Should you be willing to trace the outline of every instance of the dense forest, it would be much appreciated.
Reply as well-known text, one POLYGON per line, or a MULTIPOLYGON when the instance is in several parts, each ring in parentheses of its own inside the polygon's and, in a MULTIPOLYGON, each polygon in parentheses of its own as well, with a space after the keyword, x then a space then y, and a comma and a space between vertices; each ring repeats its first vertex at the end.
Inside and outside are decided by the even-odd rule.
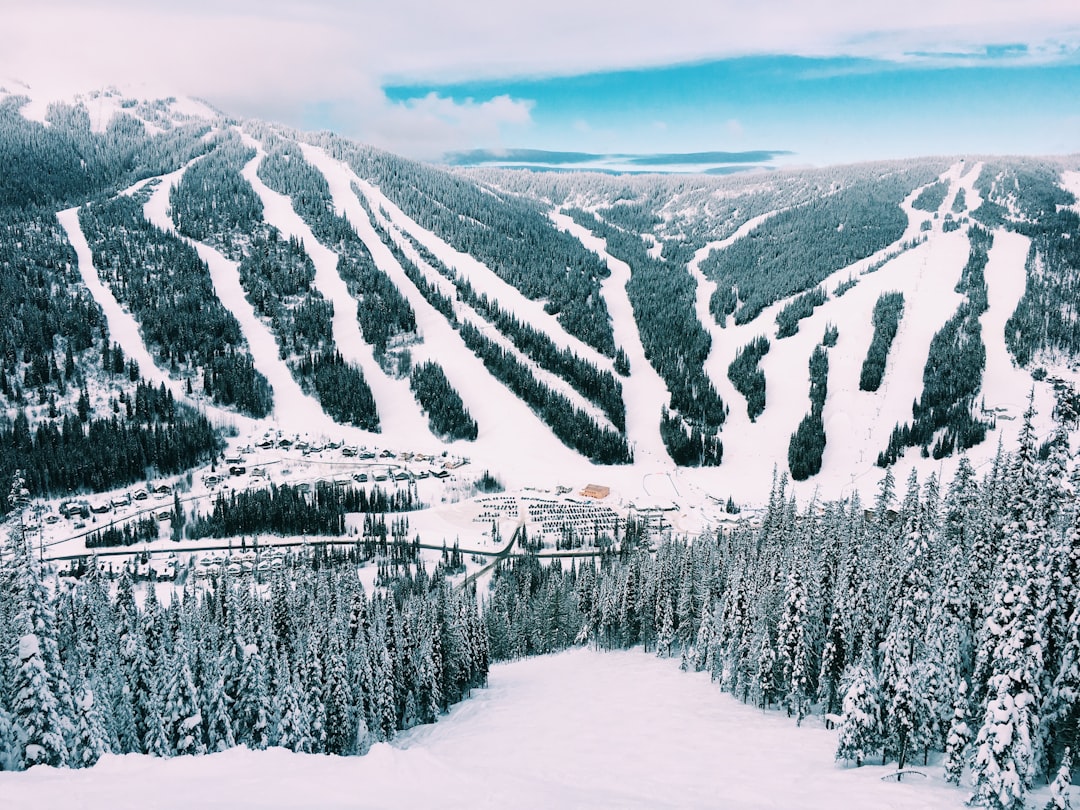
POLYGON ((0 298, 5 304, 0 310, 0 393, 8 403, 19 405, 31 402, 45 403, 50 395, 62 398, 68 387, 78 384, 75 357, 95 347, 97 335, 105 319, 89 292, 79 286, 74 254, 52 212, 0 208, 0 298), (58 295, 56 290, 70 290, 70 294, 58 295))
POLYGON ((752 423, 764 411, 766 404, 766 378, 759 365, 761 359, 769 352, 770 342, 763 334, 736 350, 735 357, 729 365, 727 374, 733 385, 747 399, 747 413, 752 423))
POLYGON ((185 524, 185 536, 195 539, 207 537, 224 538, 253 534, 346 536, 346 518, 348 513, 379 514, 410 511, 422 507, 413 488, 385 492, 377 484, 371 490, 348 483, 345 487, 324 481, 312 487, 284 484, 218 495, 209 514, 197 515, 185 524))
POLYGON ((829 275, 900 240, 908 221, 899 204, 911 190, 921 184, 929 167, 896 173, 873 181, 856 182, 798 207, 782 211, 762 223, 748 235, 722 250, 712 252, 701 265, 701 270, 718 284, 710 305, 714 316, 721 325, 733 314, 737 324, 748 323, 770 304, 818 285, 829 275))
MULTIPOLYGON (((169 391, 139 383, 133 396, 117 400, 118 413, 108 417, 91 417, 86 408, 32 426, 21 410, 10 427, 0 427, 0 475, 12 476, 17 469, 25 470, 25 485, 33 496, 54 496, 87 490, 99 492, 155 477, 179 473, 198 465, 217 453, 223 444, 217 432, 202 415, 175 402, 169 391)), ((0 509, 10 508, 6 492, 0 492, 0 509)))
POLYGON ((573 405, 567 398, 539 382, 529 369, 507 351, 488 338, 474 324, 462 322, 458 330, 467 347, 482 360, 488 371, 510 389, 546 423, 563 443, 599 464, 622 464, 632 462, 632 456, 624 435, 599 426, 588 414, 573 405))
POLYGON ((432 721, 487 680, 488 644, 473 591, 453 590, 445 578, 429 576, 423 568, 397 567, 370 596, 358 582, 355 559, 322 551, 276 568, 264 598, 247 579, 216 576, 211 586, 162 606, 151 584, 140 607, 129 574, 123 573, 115 590, 93 562, 87 575, 61 596, 49 587, 15 520, 0 562, 0 647, 6 651, 0 679, 0 767, 6 770, 41 764, 87 768, 108 752, 172 756, 220 751, 241 744, 257 750, 278 745, 293 751, 342 755, 365 753, 374 742, 392 739, 399 730, 432 721))
POLYGON ((93 131, 87 109, 83 104, 51 103, 46 112, 46 124, 25 118, 19 110, 27 98, 10 96, 0 100, 0 159, 6 168, 0 183, 0 208, 31 209, 48 206, 54 210, 79 203, 96 194, 121 188, 142 179, 170 172, 202 153, 206 148, 201 139, 210 128, 204 123, 176 126, 169 122, 162 132, 151 136, 142 122, 131 116, 122 114, 112 118, 102 132, 93 131))
POLYGON ((936 213, 944 202, 949 190, 949 183, 944 180, 940 180, 924 187, 912 202, 912 208, 929 213, 936 213))
POLYGON ((880 295, 875 305, 872 316, 872 322, 874 333, 860 372, 860 390, 873 392, 878 390, 882 381, 889 352, 898 330, 904 309, 904 296, 901 292, 891 291, 880 295))
POLYGON ((465 407, 460 395, 453 389, 441 367, 432 360, 422 364, 414 366, 410 373, 410 385, 428 418, 433 433, 449 440, 475 440, 478 434, 478 426, 465 407))
POLYGON ((826 444, 826 437, 822 415, 827 394, 828 356, 825 345, 816 346, 809 362, 811 410, 800 422, 789 443, 788 460, 791 477, 797 481, 802 481, 818 473, 821 469, 822 457, 826 444))
POLYGON ((795 335, 798 331, 800 320, 810 317, 813 313, 815 308, 823 304, 829 299, 825 289, 819 286, 794 298, 780 310, 776 318, 778 329, 776 337, 781 339, 795 335))

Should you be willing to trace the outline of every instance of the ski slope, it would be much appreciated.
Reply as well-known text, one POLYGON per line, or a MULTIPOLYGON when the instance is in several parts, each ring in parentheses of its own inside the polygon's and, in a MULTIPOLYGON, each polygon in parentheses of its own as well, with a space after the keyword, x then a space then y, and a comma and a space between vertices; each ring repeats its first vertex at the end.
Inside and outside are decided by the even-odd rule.
POLYGON ((169 213, 169 192, 180 182, 184 169, 165 176, 144 206, 144 214, 151 223, 192 245, 208 267, 214 288, 220 301, 237 319, 256 369, 265 376, 273 391, 272 423, 282 429, 301 434, 336 435, 345 430, 326 415, 317 400, 305 394, 280 356, 276 339, 245 296, 240 280, 238 265, 210 246, 183 236, 177 232, 169 213))
MULTIPOLYGON (((858 282, 841 297, 833 297, 802 322, 796 335, 776 341, 775 317, 792 299, 775 302, 749 324, 718 326, 708 309, 715 286, 699 269, 705 257, 752 233, 782 208, 769 210, 742 223, 735 233, 700 248, 687 268, 696 283, 695 314, 713 341, 704 369, 731 411, 721 433, 725 461, 718 468, 675 468, 660 439, 659 414, 671 399, 665 384, 646 359, 625 287, 632 269, 606 253, 606 244, 558 210, 549 212, 553 222, 603 259, 611 272, 601 285, 616 343, 630 358, 630 376, 621 379, 627 418, 626 438, 636 460, 632 466, 598 467, 565 446, 531 410, 485 369, 444 316, 427 302, 378 235, 365 207, 428 281, 453 300, 456 316, 481 328, 487 336, 600 425, 611 427, 607 415, 560 377, 541 368, 455 295, 455 288, 420 256, 410 240, 415 240, 504 310, 599 368, 612 369, 612 361, 567 332, 557 320, 475 258, 460 252, 404 214, 383 192, 316 145, 300 144, 305 156, 327 179, 335 205, 416 313, 418 341, 408 347, 415 362, 437 361, 479 425, 478 440, 449 445, 433 435, 405 379, 395 379, 379 366, 356 321, 356 300, 337 271, 337 254, 317 240, 286 197, 272 191, 257 177, 262 145, 245 135, 259 153, 241 172, 263 201, 265 221, 303 242, 316 267, 315 286, 334 306, 333 337, 344 358, 362 369, 375 398, 383 432, 377 435, 333 423, 313 397, 305 395, 278 354, 276 339, 242 294, 236 265, 205 244, 195 246, 210 268, 219 298, 238 317, 257 367, 273 385, 276 406, 271 419, 250 427, 252 432, 274 427, 296 433, 339 437, 345 441, 432 452, 450 449, 499 474, 510 487, 605 484, 624 502, 672 498, 684 509, 679 525, 695 525, 695 509, 730 496, 743 504, 763 502, 775 468, 785 471, 789 438, 810 408, 808 361, 829 323, 839 327, 838 344, 829 350, 829 387, 823 415, 828 440, 821 473, 794 487, 800 499, 841 496, 856 488, 872 493, 884 472, 874 465, 895 424, 911 420, 911 403, 922 394, 922 372, 932 338, 964 299, 954 289, 970 250, 964 228, 946 233, 942 227, 961 188, 970 211, 982 202, 975 185, 984 164, 957 161, 940 176, 950 187, 937 213, 913 210, 917 188, 901 203, 909 222, 900 239, 871 256, 833 273, 822 284, 829 293, 849 278, 858 282), (905 310, 879 392, 858 391, 860 369, 873 334, 871 315, 879 295, 895 289, 905 294, 905 310), (727 369, 737 350, 759 334, 768 336, 772 347, 761 363, 767 383, 765 412, 751 424, 743 398, 727 379, 727 369), (922 239, 913 249, 901 245, 922 239)), ((979 400, 997 415, 997 427, 968 454, 977 468, 992 459, 1000 436, 1009 447, 1032 385, 1029 372, 1015 367, 1004 343, 1004 325, 1024 291, 1027 238, 998 229, 987 272, 990 309, 981 317, 988 364, 979 400)), ((137 324, 97 289, 121 345, 158 379, 169 379, 140 353, 137 324)), ((148 219, 171 231, 167 196, 181 172, 166 176, 145 207, 148 219)), ((957 459, 921 459, 917 448, 908 451, 893 470, 901 478, 913 467, 947 475, 957 459)), ((1051 428, 1052 392, 1048 383, 1036 384, 1037 432, 1044 437, 1051 428)), ((1080 187, 1080 172, 1065 172, 1065 184, 1080 187)), ((1048 369, 1072 380, 1076 375, 1057 363, 1048 369)), ((653 235, 648 246, 653 254, 663 246, 653 235)))
POLYGON ((626 353, 630 366, 630 374, 622 382, 626 414, 627 439, 634 453, 635 465, 643 467, 646 474, 675 468, 660 437, 659 414, 670 403, 670 393, 666 384, 646 358, 631 304, 625 287, 631 276, 630 265, 607 254, 605 240, 594 235, 565 214, 555 211, 551 216, 558 227, 574 236, 588 249, 600 256, 608 266, 610 274, 601 284, 601 293, 612 319, 615 343, 626 353))
POLYGON ((426 356, 437 360, 478 424, 478 441, 467 444, 470 457, 506 474, 507 479, 533 483, 564 474, 569 470, 584 470, 591 466, 588 461, 562 444, 525 404, 488 373, 482 362, 466 347, 462 339, 444 317, 432 307, 409 280, 395 258, 379 238, 351 186, 357 179, 352 170, 316 147, 303 145, 304 157, 327 178, 337 210, 344 214, 370 250, 377 264, 391 279, 413 307, 425 343, 415 351, 415 360, 421 360, 426 356), (522 469, 524 459, 528 460, 527 469, 522 469))
MULTIPOLYGON (((743 704, 718 689, 704 673, 681 673, 676 660, 661 660, 636 650, 602 653, 579 648, 565 653, 492 666, 489 686, 458 705, 435 724, 406 731, 390 744, 376 744, 366 756, 347 758, 293 754, 280 749, 250 751, 240 748, 209 756, 160 759, 138 755, 108 756, 90 770, 58 770, 40 766, 23 773, 0 773, 0 795, 9 810, 78 806, 82 810, 231 810, 238 807, 289 810, 296 808, 521 808, 723 808, 729 810, 872 808, 879 810, 945 810, 963 807, 969 791, 944 783, 939 765, 917 769, 927 774, 899 783, 882 779, 893 767, 848 767, 834 762, 836 735, 811 718, 800 729, 780 711, 762 711, 743 704)), ((1047 800, 1044 789, 1033 794, 1037 807, 1047 800)))
POLYGON ((383 209, 393 224, 401 231, 410 235, 431 252, 446 266, 458 272, 473 288, 478 295, 486 295, 503 309, 547 335, 557 347, 568 349, 600 369, 612 371, 614 361, 566 331, 557 318, 544 310, 544 301, 527 299, 517 288, 505 281, 473 256, 456 250, 438 236, 421 226, 408 216, 376 187, 352 173, 347 167, 342 167, 359 187, 373 210, 383 209))
POLYGON ((57 218, 76 254, 79 273, 84 284, 104 313, 110 340, 118 344, 126 357, 137 362, 141 376, 155 385, 165 385, 177 401, 183 401, 201 411, 216 425, 239 428, 252 426, 255 421, 244 415, 212 405, 203 397, 194 398, 187 394, 185 386, 162 369, 148 349, 142 336, 139 325, 132 314, 122 306, 109 287, 102 282, 93 261, 93 254, 81 229, 78 215, 79 207, 58 212, 57 218))
MULTIPOLYGON (((402 391, 400 385, 386 374, 375 359, 373 349, 363 338, 357 317, 357 304, 337 270, 338 254, 319 242, 303 219, 296 213, 289 198, 270 189, 258 176, 258 167, 265 155, 259 143, 244 134, 243 141, 257 150, 257 157, 245 166, 241 174, 251 185, 263 203, 263 219, 288 237, 296 237, 302 242, 315 268, 314 286, 334 307, 332 333, 336 347, 346 361, 360 368, 375 400, 382 430, 413 436, 426 445, 434 446, 439 443, 430 434, 408 390, 402 391)), ((357 435, 364 434, 362 440, 371 441, 375 435, 356 428, 357 435)))

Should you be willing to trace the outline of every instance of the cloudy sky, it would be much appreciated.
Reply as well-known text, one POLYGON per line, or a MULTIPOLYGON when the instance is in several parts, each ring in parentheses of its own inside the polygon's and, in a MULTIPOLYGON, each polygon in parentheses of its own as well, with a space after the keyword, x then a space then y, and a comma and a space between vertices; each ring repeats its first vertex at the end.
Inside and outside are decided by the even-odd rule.
POLYGON ((205 98, 227 112, 276 120, 306 129, 328 128, 413 157, 434 159, 450 152, 520 148, 611 154, 784 150, 788 162, 817 163, 961 152, 1063 153, 1080 151, 1080 6, 1073 0, 911 0, 900 4, 855 0, 665 0, 648 4, 637 0, 472 0, 460 4, 425 0, 184 0, 96 0, 91 4, 66 0, 0 0, 0 77, 19 78, 47 92, 114 84, 143 93, 189 94, 205 98))

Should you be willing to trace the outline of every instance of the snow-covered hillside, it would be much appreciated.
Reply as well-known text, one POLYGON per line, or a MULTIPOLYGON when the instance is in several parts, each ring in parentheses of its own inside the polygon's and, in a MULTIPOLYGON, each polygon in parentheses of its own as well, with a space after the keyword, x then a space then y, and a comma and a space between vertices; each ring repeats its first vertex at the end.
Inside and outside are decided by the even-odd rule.
MULTIPOLYGON (((367 151, 339 139, 307 136, 254 122, 232 127, 199 102, 171 99, 149 103, 112 90, 67 99, 85 108, 91 133, 101 133, 119 113, 138 117, 150 135, 197 120, 210 129, 198 137, 196 154, 238 133, 258 154, 235 177, 260 202, 267 223, 302 242, 315 267, 314 289, 333 305, 332 345, 369 385, 382 429, 379 434, 335 422, 312 392, 295 379, 265 316, 257 316, 239 279, 237 264, 206 242, 193 244, 209 268, 216 296, 241 326, 243 343, 274 394, 274 410, 256 421, 194 393, 143 344, 138 321, 99 280, 73 208, 60 215, 85 285, 106 314, 109 334, 152 380, 203 409, 218 423, 238 426, 237 446, 249 445, 270 430, 435 454, 445 451, 468 456, 477 468, 495 469, 511 488, 604 483, 622 500, 671 499, 687 514, 718 501, 761 504, 775 470, 787 472, 789 440, 811 407, 808 360, 830 325, 839 332, 829 352, 828 392, 820 412, 826 440, 820 472, 794 485, 800 498, 872 491, 883 473, 875 463, 896 427, 912 420, 933 338, 966 298, 956 289, 969 255, 971 218, 1004 170, 991 162, 927 161, 712 180, 602 179, 587 174, 548 178, 447 172, 367 151), (777 296, 746 322, 714 316, 717 257, 771 235, 772 223, 854 190, 896 184, 906 171, 913 178, 897 197, 904 227, 859 260, 836 265, 816 283, 826 296, 787 338, 777 338, 777 321, 812 285, 777 296), (660 262, 691 284, 693 300, 681 313, 709 343, 689 388, 713 387, 728 410, 710 424, 703 405, 675 405, 678 392, 645 337, 651 326, 629 287, 642 271, 570 215, 580 205, 640 244, 650 261, 660 262), (329 204, 417 325, 388 361, 366 339, 355 313, 366 296, 338 275, 339 248, 316 234, 300 199, 271 189, 259 175, 266 156, 286 141, 326 185, 329 204), (539 250, 533 266, 549 272, 548 246, 514 242, 520 236, 569 239, 566 276, 595 303, 600 339, 551 304, 561 291, 536 291, 510 271, 524 260, 491 250, 539 250), (408 363, 435 362, 479 427, 476 441, 448 441, 435 436, 408 380, 408 363), (860 391, 860 371, 872 340, 874 302, 890 290, 904 294, 905 310, 878 391, 860 391), (559 398, 590 427, 621 440, 633 464, 596 465, 541 403, 559 398), (716 436, 724 451, 719 466, 677 466, 660 424, 670 412, 687 431, 723 423, 716 436), (764 376, 764 410, 753 418, 728 375, 735 354, 760 335, 772 343, 758 365, 764 376), (473 329, 539 392, 531 403, 460 334, 462 323, 473 329), (619 406, 617 418, 590 387, 604 374, 619 406), (406 255, 422 283, 401 264, 406 255)), ((991 462, 999 444, 1013 445, 1029 390, 1035 391, 1036 431, 1044 439, 1052 430, 1053 378, 1077 381, 1067 352, 1042 357, 1043 380, 1017 365, 1005 338, 1006 325, 1024 294, 1031 239, 1002 222, 987 221, 994 240, 985 272, 987 309, 979 315, 987 362, 969 409, 989 427, 984 439, 966 452, 977 469, 991 462)), ((145 219, 175 234, 169 197, 193 159, 179 168, 135 183, 125 194, 157 179, 144 207, 145 219)), ((902 479, 911 468, 948 474, 959 456, 933 459, 918 445, 906 448, 894 471, 902 479)), ((11 83, 5 93, 31 97, 20 109, 26 120, 43 121, 51 96, 11 83)), ((1056 172, 1062 194, 1078 186, 1076 170, 1056 172)), ((1010 190, 1002 208, 1015 219, 1022 201, 1010 190)), ((683 324, 671 323, 671 340, 682 340, 683 324)), ((836 232, 864 224, 854 220, 836 224, 836 232)))
POLYGON ((801 728, 777 711, 762 712, 719 691, 706 675, 681 673, 675 660, 659 660, 637 651, 601 653, 584 649, 492 667, 489 685, 433 725, 418 727, 358 758, 293 754, 280 749, 251 751, 241 748, 207 756, 160 759, 138 755, 108 756, 90 770, 58 770, 40 766, 24 773, 0 773, 0 792, 4 806, 13 810, 71 806, 73 796, 82 810, 260 807, 269 810, 402 807, 483 808, 665 808, 720 807, 732 810, 867 808, 882 810, 925 810, 963 807, 968 792, 945 783, 936 764, 901 784, 881 779, 895 767, 846 767, 833 761, 836 732, 808 724, 801 728))

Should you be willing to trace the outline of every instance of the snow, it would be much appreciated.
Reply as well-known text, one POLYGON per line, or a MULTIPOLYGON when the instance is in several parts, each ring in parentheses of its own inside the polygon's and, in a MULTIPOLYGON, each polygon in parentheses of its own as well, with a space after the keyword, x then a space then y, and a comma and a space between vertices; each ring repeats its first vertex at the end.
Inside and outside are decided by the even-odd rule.
POLYGON ((174 234, 193 246, 202 260, 208 265, 214 288, 223 305, 233 313, 239 323, 256 369, 265 376, 273 390, 274 405, 272 415, 274 423, 284 429, 299 432, 313 431, 329 435, 337 435, 345 430, 328 417, 314 398, 305 394, 280 356, 277 341, 268 327, 258 316, 253 306, 246 298, 240 280, 238 265, 211 247, 178 234, 168 211, 169 193, 183 175, 181 170, 164 177, 144 208, 148 220, 162 229, 174 234))
POLYGON ((727 376, 726 369, 734 355, 724 365, 718 354, 726 341, 722 339, 725 334, 716 323, 710 311, 710 301, 717 287, 716 282, 708 279, 700 269, 700 265, 713 251, 723 249, 752 232, 761 224, 779 212, 771 211, 749 219, 727 238, 708 243, 696 252, 686 268, 697 284, 695 298, 695 311, 702 326, 711 334, 712 340, 709 354, 704 365, 706 372, 722 400, 734 411, 738 409, 738 403, 746 403, 727 376))
POLYGON ((25 661, 30 658, 40 655, 40 643, 36 634, 29 633, 19 637, 18 650, 18 657, 20 661, 25 661))
MULTIPOLYGON (((438 236, 422 227, 403 212, 377 188, 342 167, 360 188, 373 210, 383 209, 397 228, 414 237, 448 267, 457 271, 473 288, 478 295, 486 295, 506 311, 543 332, 560 348, 566 348, 601 369, 612 370, 613 361, 565 330, 555 317, 544 311, 544 301, 529 300, 516 288, 505 281, 473 256, 457 251, 438 236)), ((315 149, 304 145, 304 151, 310 162, 315 149)))
MULTIPOLYGON (((988 310, 980 318, 984 343, 986 347, 986 367, 983 378, 982 394, 987 409, 997 409, 1013 419, 997 422, 1006 446, 1012 446, 1018 437, 1032 384, 1030 373, 1016 366, 1004 340, 1006 322, 1023 296, 1026 285, 1026 262, 1031 240, 1013 231, 996 230, 985 274, 988 281, 988 310)), ((1053 392, 1046 386, 1038 386, 1036 390, 1036 408, 1043 417, 1036 427, 1044 431, 1050 428, 1048 417, 1054 406, 1053 392)))
MULTIPOLYGON (((258 194, 264 205, 264 219, 287 236, 295 236, 301 240, 315 267, 314 286, 334 307, 332 330, 335 344, 344 359, 361 369, 374 397, 382 431, 431 443, 437 442, 430 434, 406 386, 403 392, 401 382, 390 379, 376 361, 372 347, 364 341, 357 317, 357 302, 351 295, 346 284, 337 271, 338 255, 318 241, 308 226, 295 211, 288 197, 274 192, 258 176, 258 166, 265 155, 258 144, 245 135, 245 142, 260 149, 257 157, 243 168, 242 174, 258 194)), ((349 440, 370 441, 376 435, 355 429, 339 428, 337 432, 356 433, 349 440)))
MULTIPOLYGON (((855 487, 870 495, 884 473, 874 464, 895 423, 911 420, 911 403, 922 393, 922 372, 931 339, 963 299, 953 290, 970 249, 963 229, 944 234, 941 215, 928 233, 919 230, 928 215, 911 209, 917 190, 902 203, 909 220, 902 241, 924 236, 924 243, 900 253, 898 242, 824 280, 828 291, 852 277, 857 286, 819 307, 792 338, 774 340, 774 318, 788 300, 776 302, 749 325, 718 327, 707 308, 714 286, 700 271, 700 263, 710 252, 750 233, 775 211, 751 219, 725 240, 707 244, 688 266, 697 283, 695 313, 714 341, 704 369, 731 410, 721 435, 725 462, 718 468, 676 469, 660 440, 658 415, 670 398, 665 384, 646 359, 625 287, 631 269, 605 252, 605 243, 558 211, 550 214, 557 228, 569 232, 606 262, 611 272, 600 288, 612 320, 615 341, 630 357, 631 374, 621 380, 627 412, 627 440, 635 455, 634 465, 599 468, 562 444, 535 414, 484 368, 441 314, 428 304, 376 233, 352 186, 356 184, 381 223, 430 282, 452 296, 452 286, 422 260, 403 235, 412 236, 505 308, 564 347, 605 369, 612 363, 565 332, 557 321, 473 258, 460 253, 404 215, 383 194, 319 148, 303 144, 304 155, 326 176, 334 201, 416 313, 419 342, 410 347, 415 362, 437 359, 479 425, 478 440, 447 445, 432 435, 405 379, 392 379, 378 366, 355 321, 356 304, 336 270, 337 255, 315 239, 285 197, 270 190, 256 177, 259 156, 242 171, 264 202, 266 221, 303 241, 316 266, 315 286, 335 305, 334 336, 340 352, 363 369, 376 400, 384 431, 377 436, 331 422, 313 398, 304 395, 278 356, 276 340, 243 296, 235 265, 204 245, 196 246, 210 265, 219 296, 240 321, 257 365, 276 391, 273 421, 253 421, 219 409, 207 410, 243 427, 241 443, 268 426, 298 435, 337 437, 349 443, 434 452, 446 449, 472 459, 472 470, 493 469, 509 489, 602 483, 612 486, 614 500, 626 503, 646 496, 674 502, 681 511, 671 519, 680 530, 695 531, 714 525, 719 513, 715 503, 731 496, 746 506, 764 502, 775 465, 785 470, 789 437, 809 408, 808 358, 829 323, 839 326, 839 341, 830 351, 829 393, 823 413, 828 441, 820 474, 794 487, 802 502, 818 491, 825 499, 849 494, 855 487), (858 391, 859 373, 872 336, 871 314, 879 294, 896 289, 905 294, 905 314, 890 354, 882 388, 876 394, 858 391), (737 349, 759 334, 769 335, 773 347, 761 364, 767 378, 767 409, 754 424, 748 421, 744 401, 727 378, 727 368, 737 349), (865 270, 884 261, 874 273, 865 270)), ((1006 408, 984 442, 967 453, 977 468, 990 463, 1000 434, 1008 445, 1014 439, 1031 381, 1028 373, 1013 366, 1003 339, 1003 327, 1023 292, 1027 238, 1017 234, 997 230, 986 274, 990 308, 981 318, 988 366, 981 395, 989 408, 1006 408)), ((110 332, 152 381, 163 382, 182 398, 182 386, 154 364, 135 323, 98 280, 73 210, 60 215, 80 258, 80 272, 108 316, 110 332)), ((974 186, 983 165, 958 162, 941 175, 951 186, 940 211, 948 211, 959 188, 964 188, 969 209, 981 203, 974 186)), ((488 327, 487 334, 534 370, 536 376, 605 423, 607 418, 565 383, 527 360, 503 337, 488 327)), ((146 204, 147 218, 171 230, 167 195, 181 174, 167 175, 146 204)), ((956 457, 939 462, 920 458, 917 449, 908 451, 893 472, 902 479, 912 466, 948 476, 956 457)), ((1049 384, 1039 383, 1036 388, 1037 435, 1048 434, 1053 401, 1049 384)), ((472 309, 457 301, 458 318, 488 326, 472 309)), ((1050 363, 1049 371, 1074 380, 1077 375, 1060 364, 1050 363)), ((1080 172, 1071 172, 1065 182, 1080 185, 1080 172)))
POLYGON ((962 808, 968 791, 945 784, 939 766, 926 767, 927 778, 899 783, 881 780, 893 767, 848 767, 834 762, 837 732, 823 729, 813 717, 799 728, 781 712, 757 710, 721 692, 704 673, 680 673, 676 660, 661 660, 635 650, 603 653, 582 649, 493 667, 488 688, 476 691, 437 723, 405 732, 393 744, 377 743, 365 757, 342 758, 292 754, 281 749, 251 751, 240 748, 208 756, 161 759, 136 755, 106 756, 91 770, 59 770, 40 766, 23 773, 0 773, 0 792, 9 808, 68 807, 76 796, 81 810, 224 808, 255 806, 269 810, 306 807, 332 808, 389 807, 492 808, 606 807, 610 808, 721 807, 730 810, 869 808, 895 810, 962 808))
POLYGON ((1070 192, 1076 197, 1077 201, 1070 207, 1080 215, 1080 171, 1065 171, 1062 175, 1061 185, 1066 190, 1070 192))
POLYGON ((159 366, 143 340, 139 326, 133 315, 122 306, 109 287, 102 283, 93 261, 93 255, 79 224, 78 207, 58 212, 57 218, 76 254, 79 272, 83 282, 105 314, 110 340, 120 345, 125 356, 137 362, 142 377, 155 385, 164 384, 178 401, 183 401, 199 409, 212 421, 220 425, 246 426, 252 423, 247 417, 209 404, 202 398, 193 398, 187 395, 184 385, 159 366))
POLYGON ((342 210, 370 250, 378 266, 386 272, 406 297, 416 314, 418 327, 424 336, 424 346, 416 350, 415 359, 421 360, 426 352, 432 352, 478 424, 480 437, 468 447, 469 456, 512 478, 523 476, 528 482, 549 481, 569 469, 591 467, 587 461, 563 445, 526 405, 489 374, 481 361, 466 348, 461 338, 409 281, 388 249, 381 243, 351 187, 357 178, 348 168, 319 149, 303 145, 304 157, 323 173, 329 183, 337 208, 342 210))
MULTIPOLYGON (((77 77, 72 81, 31 85, 17 80, 5 80, 0 91, 0 97, 11 95, 24 96, 30 100, 20 108, 20 113, 25 119, 49 126, 46 117, 49 105, 55 102, 84 106, 89 116, 92 132, 103 133, 116 115, 123 114, 142 121, 148 135, 156 135, 163 131, 160 124, 143 117, 138 106, 124 106, 123 102, 149 102, 155 100, 156 94, 142 82, 132 82, 120 87, 116 86, 89 88, 77 77)), ((222 117, 219 113, 203 101, 186 97, 170 97, 163 119, 177 123, 194 119, 213 121, 222 117)))
POLYGON ((634 454, 635 466, 647 474, 674 469, 664 446, 659 430, 659 415, 670 401, 670 393, 665 383, 645 356, 632 306, 625 288, 632 272, 626 262, 616 259, 606 252, 606 240, 596 237, 566 214, 556 212, 550 216, 559 228, 572 234, 587 248, 604 259, 611 274, 602 282, 601 293, 612 319, 614 341, 626 353, 630 366, 630 376, 622 379, 623 397, 626 408, 626 433, 628 442, 634 454))

